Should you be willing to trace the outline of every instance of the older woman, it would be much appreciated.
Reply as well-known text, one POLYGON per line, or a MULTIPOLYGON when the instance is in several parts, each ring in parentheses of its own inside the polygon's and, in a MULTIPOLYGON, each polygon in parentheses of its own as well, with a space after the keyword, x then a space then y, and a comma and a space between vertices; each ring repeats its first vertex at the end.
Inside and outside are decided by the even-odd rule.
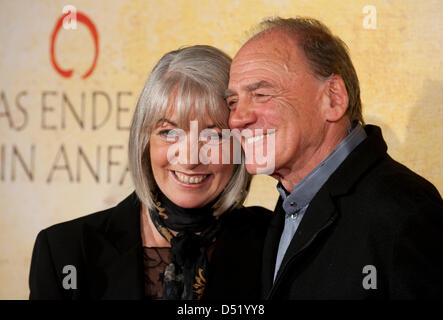
POLYGON ((258 207, 246 208, 240 206, 246 196, 250 178, 242 163, 235 163, 234 139, 221 130, 228 127, 228 111, 223 97, 228 81, 231 59, 218 49, 208 46, 193 46, 170 52, 161 58, 150 75, 141 94, 133 118, 129 142, 129 160, 135 191, 115 207, 68 222, 55 225, 40 232, 35 244, 30 273, 30 299, 176 299, 251 298, 258 297, 260 280, 261 250, 269 215, 267 210, 258 207))

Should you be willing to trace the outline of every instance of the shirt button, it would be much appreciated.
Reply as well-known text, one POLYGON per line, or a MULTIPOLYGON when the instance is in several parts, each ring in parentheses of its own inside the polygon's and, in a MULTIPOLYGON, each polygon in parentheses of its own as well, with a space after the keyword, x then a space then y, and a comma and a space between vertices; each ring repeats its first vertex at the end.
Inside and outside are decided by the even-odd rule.
POLYGON ((290 201, 290 206, 295 206, 296 204, 296 203, 292 201, 291 203, 290 201))

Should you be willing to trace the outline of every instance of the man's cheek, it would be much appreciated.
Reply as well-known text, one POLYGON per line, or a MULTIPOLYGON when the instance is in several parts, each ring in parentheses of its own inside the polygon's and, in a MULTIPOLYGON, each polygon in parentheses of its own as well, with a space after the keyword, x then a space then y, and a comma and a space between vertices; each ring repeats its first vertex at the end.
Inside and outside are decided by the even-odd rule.
POLYGON ((257 110, 258 117, 265 127, 269 128, 276 125, 280 122, 282 118, 285 119, 284 115, 288 115, 289 114, 286 109, 290 106, 278 100, 274 99, 269 103, 265 105, 257 110))

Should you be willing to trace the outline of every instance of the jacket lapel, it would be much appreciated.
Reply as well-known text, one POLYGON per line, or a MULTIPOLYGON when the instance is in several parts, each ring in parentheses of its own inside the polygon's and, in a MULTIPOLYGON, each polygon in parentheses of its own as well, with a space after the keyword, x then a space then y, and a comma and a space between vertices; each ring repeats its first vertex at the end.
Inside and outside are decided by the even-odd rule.
POLYGON ((108 223, 104 232, 101 232, 91 227, 85 227, 83 234, 84 248, 89 270, 90 295, 92 299, 142 299, 144 295, 143 260, 143 249, 141 244, 140 223, 140 204, 135 192, 112 209, 108 223))
MULTIPOLYGON (((333 224, 337 217, 338 213, 332 200, 328 193, 324 190, 316 195, 305 213, 303 218, 285 254, 278 272, 272 289, 268 292, 267 297, 269 300, 273 296, 289 267, 303 251, 309 247, 313 242, 317 240, 318 236, 326 230, 333 224)), ((278 251, 278 244, 275 250, 278 251)))
POLYGON ((262 297, 265 297, 271 288, 273 284, 273 280, 275 265, 276 257, 280 240, 281 234, 283 230, 284 224, 284 218, 285 214, 282 205, 283 201, 280 196, 276 206, 274 215, 270 221, 267 232, 264 242, 263 254, 262 267, 262 297))

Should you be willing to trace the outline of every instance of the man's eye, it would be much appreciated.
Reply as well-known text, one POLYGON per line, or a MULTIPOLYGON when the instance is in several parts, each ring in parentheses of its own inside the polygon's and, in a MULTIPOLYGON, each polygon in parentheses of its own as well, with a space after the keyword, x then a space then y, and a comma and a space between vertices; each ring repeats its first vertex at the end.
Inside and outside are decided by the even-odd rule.
POLYGON ((234 107, 237 101, 232 99, 233 100, 228 100, 227 102, 228 108, 230 108, 234 107))
POLYGON ((254 94, 257 96, 265 96, 268 94, 257 92, 254 94))
POLYGON ((264 93, 255 93, 254 96, 255 101, 259 102, 257 103, 262 103, 266 102, 270 99, 271 99, 272 96, 268 94, 264 93))

